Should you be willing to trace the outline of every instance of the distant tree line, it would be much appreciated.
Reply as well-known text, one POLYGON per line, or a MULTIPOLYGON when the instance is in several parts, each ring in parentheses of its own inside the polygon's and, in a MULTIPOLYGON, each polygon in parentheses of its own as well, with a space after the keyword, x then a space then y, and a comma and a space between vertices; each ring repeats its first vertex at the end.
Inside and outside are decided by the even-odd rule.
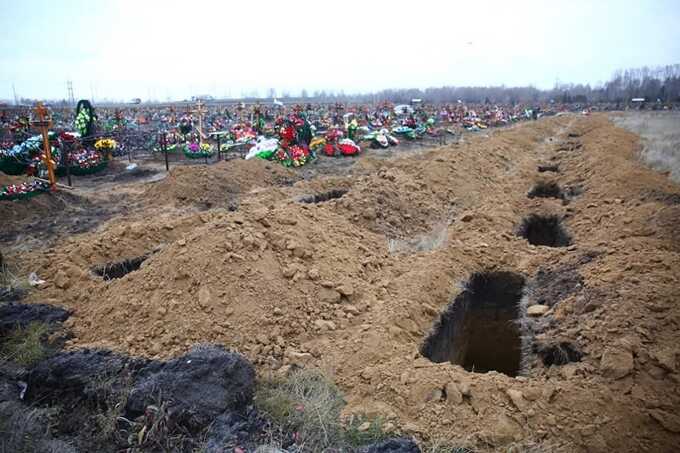
MULTIPOLYGON (((606 102, 613 103, 628 103, 634 98, 644 98, 648 102, 680 102, 680 64, 655 67, 645 67, 616 71, 610 80, 601 85, 593 86, 586 84, 556 84, 552 89, 542 90, 532 86, 516 87, 497 86, 493 87, 462 87, 446 86, 437 88, 417 89, 388 89, 366 94, 345 94, 343 90, 337 91, 318 90, 311 92, 303 88, 298 96, 292 96, 288 90, 278 93, 279 97, 286 102, 374 102, 389 101, 397 103, 406 103, 414 99, 421 99, 425 102, 442 103, 451 103, 459 101, 470 103, 498 103, 509 104, 547 102, 576 103, 580 104, 606 102)), ((253 102, 263 99, 256 92, 243 93, 241 99, 232 99, 228 101, 238 101, 253 102)), ((277 97, 277 90, 270 88, 265 99, 272 99, 277 97)), ((21 98, 22 104, 31 105, 35 100, 21 98)), ((66 105, 64 100, 59 104, 66 105)))
MULTIPOLYGON (((680 102, 680 64, 656 67, 644 67, 617 71, 610 80, 599 86, 592 86, 588 84, 557 84, 550 90, 541 90, 533 86, 517 87, 498 86, 494 87, 460 87, 446 86, 437 88, 417 89, 389 89, 367 94, 349 94, 321 91, 315 91, 311 95, 304 89, 299 97, 291 98, 289 93, 283 93, 283 99, 329 102, 339 101, 372 102, 387 100, 398 103, 405 103, 415 99, 421 99, 426 102, 455 102, 460 101, 472 103, 507 103, 511 104, 554 101, 565 103, 589 103, 606 102, 627 103, 633 98, 644 98, 649 102, 680 102)), ((276 93, 271 89, 270 94, 276 93)))

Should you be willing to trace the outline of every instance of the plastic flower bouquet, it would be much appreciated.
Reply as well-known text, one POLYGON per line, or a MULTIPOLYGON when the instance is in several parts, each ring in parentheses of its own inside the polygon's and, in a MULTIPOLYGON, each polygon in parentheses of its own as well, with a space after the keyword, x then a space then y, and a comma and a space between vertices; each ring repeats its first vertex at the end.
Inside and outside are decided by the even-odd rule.
POLYGON ((93 150, 89 150, 85 149, 77 153, 71 153, 69 156, 69 168, 70 172, 76 175, 84 175, 97 173, 107 167, 108 161, 102 158, 101 154, 93 150))
POLYGON ((95 149, 101 152, 106 152, 115 150, 118 147, 117 142, 113 139, 107 138, 104 138, 100 139, 95 142, 95 149))
POLYGON ((191 142, 193 143, 187 143, 184 148, 184 153, 185 157, 192 159, 201 158, 206 158, 212 156, 215 152, 213 146, 207 143, 202 143, 200 144, 191 142))
POLYGON ((103 138, 95 141, 95 149, 101 153, 107 160, 111 159, 113 153, 118 146, 117 142, 113 139, 107 138, 103 138))
POLYGON ((0 187, 0 201, 4 201, 30 198, 40 193, 46 192, 50 187, 47 183, 40 181, 33 181, 31 182, 26 182, 15 185, 9 185, 0 187))

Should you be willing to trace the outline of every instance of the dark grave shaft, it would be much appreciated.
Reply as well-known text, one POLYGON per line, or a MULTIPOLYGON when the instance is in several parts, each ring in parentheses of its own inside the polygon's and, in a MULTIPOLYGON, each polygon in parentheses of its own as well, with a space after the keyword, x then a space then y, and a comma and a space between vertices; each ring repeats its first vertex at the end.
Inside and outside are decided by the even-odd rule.
POLYGON ((320 203, 343 197, 349 191, 345 189, 334 189, 329 191, 313 195, 305 196, 299 199, 300 202, 309 204, 314 203, 320 203))
POLYGON ((559 167, 556 165, 539 165, 537 169, 539 173, 540 172, 559 172, 559 167))
POLYGON ((565 195, 560 187, 556 182, 552 181, 540 181, 535 184, 527 194, 528 198, 550 198, 565 199, 565 195))
POLYGON ((131 272, 138 270, 143 262, 148 258, 147 254, 139 257, 127 259, 122 261, 104 264, 93 267, 92 270, 96 275, 101 276, 104 280, 108 280, 121 278, 131 272))
POLYGON ((523 343, 519 320, 523 315, 522 302, 525 279, 520 275, 509 272, 476 273, 471 277, 464 290, 451 302, 421 346, 421 354, 436 363, 449 362, 460 365, 468 371, 477 372, 496 371, 511 376, 520 374, 522 366, 523 343))
POLYGON ((554 247, 565 247, 571 245, 572 241, 570 236, 563 227, 559 216, 555 215, 546 215, 532 214, 523 219, 517 231, 518 235, 526 239, 531 245, 554 247))

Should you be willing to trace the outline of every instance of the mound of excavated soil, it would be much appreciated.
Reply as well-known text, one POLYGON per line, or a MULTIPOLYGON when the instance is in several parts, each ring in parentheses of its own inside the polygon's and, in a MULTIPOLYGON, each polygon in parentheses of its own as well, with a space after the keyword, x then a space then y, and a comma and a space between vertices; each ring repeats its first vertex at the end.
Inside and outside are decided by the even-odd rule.
POLYGON ((256 187, 266 187, 291 185, 297 178, 294 172, 280 165, 259 159, 223 161, 211 166, 190 165, 172 168, 168 177, 151 186, 143 195, 143 199, 152 205, 165 204, 172 204, 180 206, 195 206, 200 208, 223 207, 237 208, 239 201, 239 196, 256 187))
MULTIPOLYGON (((46 254, 30 254, 24 262, 49 283, 28 297, 71 308, 72 347, 99 346, 150 357, 178 356, 196 342, 215 341, 246 354, 261 372, 283 372, 291 366, 319 367, 331 372, 349 402, 348 411, 382 415, 406 433, 484 450, 520 442, 536 444, 549 451, 672 451, 680 442, 680 377, 678 359, 680 307, 677 303, 680 253, 680 188, 637 161, 638 137, 613 126, 603 115, 590 117, 562 116, 525 124, 419 155, 378 162, 363 157, 357 163, 360 176, 301 182, 292 187, 252 191, 236 213, 216 210, 119 222, 64 242, 46 254), (476 279, 468 291, 479 286, 501 304, 523 303, 522 309, 511 310, 523 334, 520 376, 512 377, 500 372, 479 373, 463 358, 436 364, 420 354, 421 346, 442 313, 464 313, 449 307, 451 300, 476 301, 477 297, 458 297, 472 275, 486 271, 526 283, 523 296, 501 297, 476 279), (573 242, 569 247, 533 246, 517 234, 521 221, 532 214, 557 217, 573 242), (536 166, 547 161, 560 166, 552 179, 563 188, 578 185, 584 190, 566 206, 559 199, 526 197, 540 176, 536 166), (433 247, 389 253, 388 239, 422 233, 446 219, 444 237, 433 247), (148 255, 140 267, 106 281, 89 271, 93 266, 148 255)), ((207 168, 178 168, 170 178, 147 192, 148 199, 176 203, 221 202, 214 196, 281 182, 284 169, 256 161, 241 163, 244 179, 211 183, 210 171, 232 172, 226 163, 207 168)), ((483 361, 486 369, 493 369, 494 333, 469 335, 455 337, 483 361)), ((443 341, 437 350, 438 357, 454 356, 443 341)), ((486 325, 481 317, 473 325, 486 325)))
POLYGON ((19 184, 26 181, 29 178, 22 176, 20 176, 8 175, 1 171, 0 172, 0 186, 4 186, 12 184, 19 184))

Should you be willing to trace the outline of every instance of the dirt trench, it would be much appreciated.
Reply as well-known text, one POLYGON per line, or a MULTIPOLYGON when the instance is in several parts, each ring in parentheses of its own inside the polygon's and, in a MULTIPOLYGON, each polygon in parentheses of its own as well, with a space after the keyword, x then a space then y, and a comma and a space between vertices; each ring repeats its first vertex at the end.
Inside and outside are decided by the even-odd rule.
MULTIPOLYGON (((163 216, 117 220, 50 249, 26 254, 24 263, 49 281, 29 297, 62 305, 75 311, 68 323, 74 334, 69 347, 102 347, 152 358, 177 357, 197 342, 217 342, 248 355, 261 373, 283 373, 295 366, 323 368, 333 376, 349 401, 347 412, 380 415, 407 434, 483 450, 520 443, 557 451, 670 450, 680 441, 677 415, 680 396, 677 356, 679 309, 674 303, 680 266, 680 207, 649 197, 650 189, 670 195, 680 193, 680 188, 637 162, 638 137, 613 126, 604 115, 547 118, 398 159, 357 158, 351 173, 341 178, 322 177, 270 188, 253 183, 235 213, 217 206, 202 212, 186 212, 169 205, 163 216), (451 332, 462 332, 470 362, 442 346, 431 361, 424 346, 440 321, 462 301, 501 301, 511 309, 495 313, 499 335, 480 335, 478 322, 454 324, 451 332), (464 297, 478 273, 521 277, 523 297, 485 297, 481 289, 464 297), (518 234, 523 218, 556 218, 569 238, 568 243, 535 242, 518 234), (582 193, 566 205, 559 199, 527 196, 528 187, 547 175, 538 168, 548 162, 560 171, 547 173, 559 187, 582 186, 582 193), (90 272, 91 267, 143 255, 158 249, 142 266, 120 278, 105 281, 90 272), (390 253, 390 240, 416 238, 431 231, 445 219, 445 228, 435 247, 414 247, 406 253, 390 253), (508 344, 520 354, 510 365, 484 362, 508 344), (319 203, 299 203, 301 197, 343 189, 342 197, 327 197, 319 203)), ((441 338, 443 346, 457 335, 441 338)))

